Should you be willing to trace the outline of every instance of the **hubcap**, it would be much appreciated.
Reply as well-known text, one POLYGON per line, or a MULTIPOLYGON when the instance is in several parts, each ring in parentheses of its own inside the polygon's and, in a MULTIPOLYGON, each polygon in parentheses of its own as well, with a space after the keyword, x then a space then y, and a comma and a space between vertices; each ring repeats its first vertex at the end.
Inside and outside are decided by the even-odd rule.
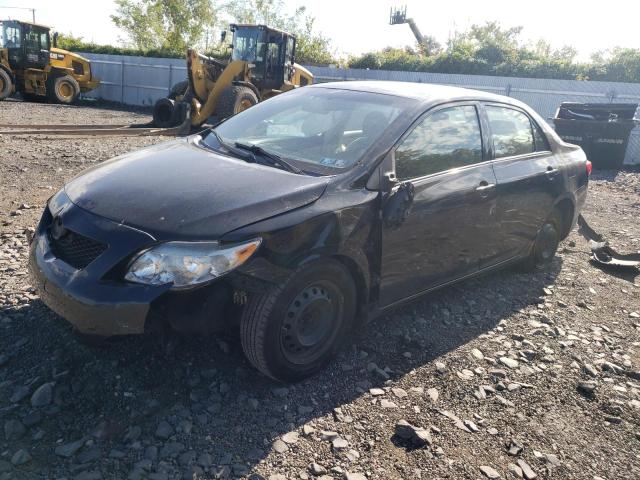
POLYGON ((301 364, 311 362, 323 355, 331 344, 330 340, 335 332, 339 321, 340 311, 339 305, 336 299, 336 295, 323 285, 316 284, 308 287, 301 291, 289 305, 285 313, 285 318, 282 324, 281 335, 281 343, 285 357, 292 363, 301 364))

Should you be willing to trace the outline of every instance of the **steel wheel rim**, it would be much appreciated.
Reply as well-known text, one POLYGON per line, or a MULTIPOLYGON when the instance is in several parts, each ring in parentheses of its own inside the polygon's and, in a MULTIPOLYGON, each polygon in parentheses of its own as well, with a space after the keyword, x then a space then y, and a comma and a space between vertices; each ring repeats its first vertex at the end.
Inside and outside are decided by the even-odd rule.
POLYGON ((285 311, 281 329, 280 342, 282 352, 286 360, 293 364, 308 364, 317 360, 327 353, 330 348, 342 322, 342 313, 343 309, 341 296, 336 287, 327 282, 316 282, 300 291, 287 307, 285 311))
POLYGON ((244 111, 252 106, 253 106, 253 102, 251 100, 247 99, 242 99, 240 103, 238 112, 244 111))
POLYGON ((67 82, 61 82, 58 87, 58 91, 60 96, 66 100, 70 99, 73 95, 73 89, 71 85, 67 82))

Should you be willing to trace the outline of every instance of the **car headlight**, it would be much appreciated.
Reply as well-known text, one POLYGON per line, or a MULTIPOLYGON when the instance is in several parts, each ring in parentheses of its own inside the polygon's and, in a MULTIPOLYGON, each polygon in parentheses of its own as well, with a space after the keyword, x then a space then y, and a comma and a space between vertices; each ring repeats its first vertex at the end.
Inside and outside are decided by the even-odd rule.
POLYGON ((255 239, 245 243, 228 246, 223 246, 216 242, 170 242, 159 245, 143 252, 131 263, 126 274, 125 279, 132 282, 153 285, 160 285, 172 283, 174 288, 186 287, 205 283, 225 274, 243 264, 259 247, 262 239, 255 239))

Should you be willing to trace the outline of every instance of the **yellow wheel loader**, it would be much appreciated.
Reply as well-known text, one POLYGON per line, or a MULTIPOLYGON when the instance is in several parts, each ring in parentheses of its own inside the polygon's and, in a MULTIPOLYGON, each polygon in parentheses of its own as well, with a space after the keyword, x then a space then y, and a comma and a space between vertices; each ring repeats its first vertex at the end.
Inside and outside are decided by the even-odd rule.
POLYGON ((82 92, 93 90, 99 86, 100 80, 93 76, 89 60, 70 52, 55 47, 56 34, 53 38, 53 47, 49 27, 32 23, 3 19, 0 23, 0 100, 4 100, 17 90, 25 100, 48 100, 56 103, 69 104, 74 103, 82 92))
POLYGON ((190 126, 194 128, 200 127, 211 117, 220 120, 231 116, 275 95, 295 88, 313 83, 313 75, 305 68, 295 63, 296 38, 289 33, 262 25, 234 24, 229 27, 233 34, 231 60, 226 64, 190 49, 187 53, 187 69, 188 79, 173 86, 168 97, 159 100, 154 106, 153 121, 155 126, 164 128, 173 127, 190 122, 190 126))

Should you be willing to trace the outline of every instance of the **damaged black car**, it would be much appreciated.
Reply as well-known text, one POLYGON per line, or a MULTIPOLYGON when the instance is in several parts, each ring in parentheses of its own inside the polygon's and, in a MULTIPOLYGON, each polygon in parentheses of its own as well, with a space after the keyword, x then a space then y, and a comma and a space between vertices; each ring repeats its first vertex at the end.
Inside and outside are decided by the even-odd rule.
POLYGON ((513 99, 482 92, 434 85, 387 82, 347 82, 302 87, 261 103, 200 134, 153 146, 103 162, 75 178, 49 200, 31 244, 30 269, 43 301, 82 333, 103 336, 152 333, 168 329, 189 334, 211 334, 238 323, 242 344, 248 360, 264 374, 281 381, 296 381, 315 373, 330 361, 354 327, 418 296, 462 279, 517 262, 534 271, 552 262, 559 242, 569 234, 585 201, 590 165, 580 147, 564 143, 533 110, 513 99))

